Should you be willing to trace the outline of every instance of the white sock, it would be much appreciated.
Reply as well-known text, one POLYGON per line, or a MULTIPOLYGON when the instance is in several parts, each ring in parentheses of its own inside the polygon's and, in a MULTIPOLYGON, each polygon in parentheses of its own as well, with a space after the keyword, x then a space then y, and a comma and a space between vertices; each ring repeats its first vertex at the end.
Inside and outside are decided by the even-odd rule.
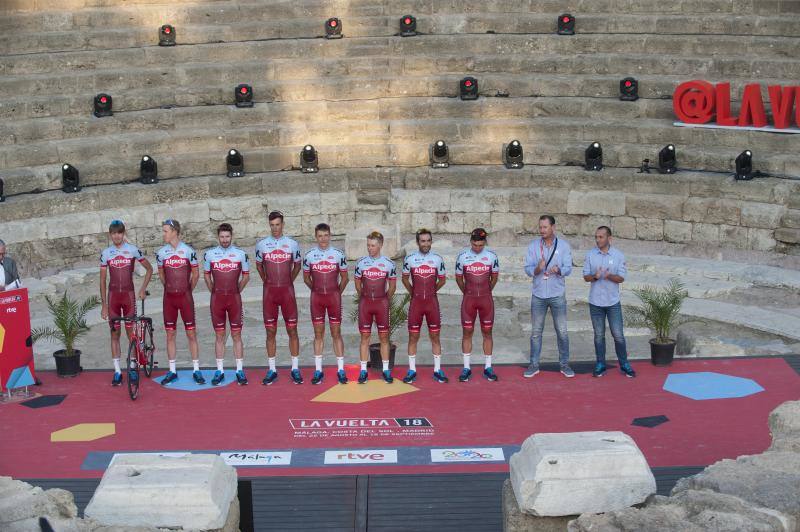
POLYGON ((463 353, 464 368, 469 369, 470 369, 470 358, 471 354, 467 353, 463 353))
POLYGON ((338 370, 343 370, 344 368, 344 357, 338 357, 336 358, 337 362, 337 366, 338 370))
POLYGON ((120 363, 120 359, 119 358, 116 358, 112 359, 114 367, 115 373, 121 373, 120 363))
POLYGON ((221 372, 224 371, 224 359, 216 359, 216 362, 217 370, 221 372))
POLYGON ((193 367, 194 371, 199 371, 200 369, 199 360, 193 360, 193 367))
POLYGON ((269 369, 272 371, 276 371, 276 357, 268 357, 268 359, 269 369))
POLYGON ((299 369, 299 357, 297 356, 292 356, 291 359, 292 370, 296 370, 299 369))
POLYGON ((175 360, 170 360, 169 363, 169 371, 173 373, 176 373, 176 364, 175 360))
POLYGON ((316 371, 322 371, 322 363, 323 357, 321 356, 316 356, 314 357, 315 361, 315 367, 316 371))
POLYGON ((388 360, 384 360, 383 362, 382 360, 383 370, 384 371, 388 371, 389 369, 389 362, 388 360))
POLYGON ((434 363, 434 371, 436 372, 440 371, 441 367, 441 356, 439 355, 435 355, 434 353, 433 357, 434 363))
POLYGON ((236 364, 236 371, 243 371, 243 359, 241 358, 235 360, 236 364))
POLYGON ((492 355, 485 355, 485 368, 490 368, 492 365, 492 355))
POLYGON ((360 363, 360 367, 361 371, 366 371, 367 369, 367 362, 365 361, 361 361, 360 363))
POLYGON ((412 371, 416 371, 416 356, 414 355, 409 355, 408 359, 409 363, 409 370, 412 371))

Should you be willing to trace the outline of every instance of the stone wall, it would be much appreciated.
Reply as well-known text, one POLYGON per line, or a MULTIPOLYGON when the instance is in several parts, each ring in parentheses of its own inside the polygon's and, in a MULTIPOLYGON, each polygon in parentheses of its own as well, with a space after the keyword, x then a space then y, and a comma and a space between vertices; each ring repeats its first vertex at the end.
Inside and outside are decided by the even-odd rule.
POLYGON ((150 254, 161 244, 160 221, 171 216, 185 225, 186 240, 199 249, 215 243, 215 226, 224 221, 232 223, 240 246, 251 246, 266 233, 266 213, 276 208, 286 213, 287 233, 310 242, 315 224, 328 221, 339 238, 356 227, 399 223, 403 233, 426 227, 437 233, 465 234, 478 225, 493 231, 508 228, 518 233, 536 233, 539 214, 555 214, 561 232, 568 235, 591 235, 599 224, 609 225, 622 238, 691 244, 703 246, 800 254, 800 181, 769 178, 738 183, 728 176, 701 173, 639 174, 631 170, 584 171, 573 167, 528 167, 517 172, 494 167, 453 167, 445 170, 414 168, 328 170, 312 175, 290 172, 249 174, 242 178, 208 177, 170 180, 151 186, 136 184, 89 187, 77 194, 54 192, 9 198, 0 210, 0 235, 27 273, 94 261, 108 240, 105 231, 110 220, 121 217, 129 227, 129 239, 150 254))

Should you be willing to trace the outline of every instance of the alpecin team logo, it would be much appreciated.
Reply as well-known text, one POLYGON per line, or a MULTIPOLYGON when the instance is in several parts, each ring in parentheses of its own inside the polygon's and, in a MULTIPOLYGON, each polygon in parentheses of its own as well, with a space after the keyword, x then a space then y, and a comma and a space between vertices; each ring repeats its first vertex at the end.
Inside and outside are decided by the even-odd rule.
POLYGON ((274 263, 282 263, 291 260, 292 254, 289 252, 277 249, 264 255, 264 259, 274 263))
POLYGON ((323 273, 331 273, 337 270, 338 266, 334 263, 323 261, 312 264, 311 269, 316 272, 323 273))
POLYGON ((423 278, 427 278, 436 275, 436 269, 430 265, 424 264, 414 269, 415 276, 423 278))
POLYGON ((131 265, 131 258, 122 256, 118 256, 111 259, 107 262, 110 267, 117 268, 125 268, 131 265))
POLYGON ((489 273, 491 269, 490 265, 478 262, 476 262, 468 265, 464 268, 465 272, 468 272, 473 275, 485 275, 489 273))
POLYGON ((224 273, 236 271, 239 269, 239 263, 235 262, 225 259, 217 262, 212 262, 212 269, 224 273))
POLYGON ((177 256, 173 256, 166 259, 163 263, 165 267, 174 268, 180 268, 185 267, 187 263, 186 259, 177 256))
POLYGON ((387 273, 385 271, 375 267, 363 270, 362 276, 370 280, 381 280, 387 277, 387 273))

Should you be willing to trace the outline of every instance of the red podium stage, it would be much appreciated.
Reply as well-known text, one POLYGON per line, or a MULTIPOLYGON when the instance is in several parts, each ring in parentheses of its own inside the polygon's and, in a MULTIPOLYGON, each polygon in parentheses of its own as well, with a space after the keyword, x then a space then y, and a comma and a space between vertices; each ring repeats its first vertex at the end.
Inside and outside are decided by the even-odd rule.
POLYGON ((0 392, 7 393, 13 389, 35 384, 34 369, 34 362, 31 338, 31 329, 28 294, 26 287, 14 290, 0 292, 0 392))

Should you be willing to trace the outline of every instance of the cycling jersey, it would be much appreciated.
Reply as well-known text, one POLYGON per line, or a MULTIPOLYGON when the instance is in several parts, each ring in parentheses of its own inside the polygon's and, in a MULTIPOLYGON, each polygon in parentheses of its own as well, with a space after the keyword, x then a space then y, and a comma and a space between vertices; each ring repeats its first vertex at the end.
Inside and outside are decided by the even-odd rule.
POLYGON ((430 252, 425 255, 418 251, 407 256, 404 262, 402 273, 403 277, 410 277, 412 284, 412 298, 431 298, 436 297, 436 287, 438 280, 446 277, 444 261, 440 255, 430 252))
POLYGON ((387 281, 396 279, 396 268, 393 261, 384 256, 380 256, 376 258, 367 256, 360 259, 357 263, 355 269, 355 278, 361 280, 361 290, 362 298, 365 297, 373 299, 385 298, 387 294, 387 281))
POLYGON ((213 292, 219 294, 239 294, 238 288, 240 276, 249 274, 249 265, 247 253, 235 246, 230 246, 226 248, 218 246, 208 250, 204 253, 204 272, 212 275, 213 281, 213 292))
POLYGON ((140 262, 144 261, 144 256, 139 248, 127 242, 123 242, 119 247, 112 245, 103 250, 100 257, 100 267, 108 272, 108 278, 109 282, 108 287, 108 292, 123 292, 134 291, 133 275, 134 275, 136 261, 140 262))
POLYGON ((312 283, 312 292, 321 294, 334 293, 339 293, 339 286, 340 272, 347 271, 347 263, 345 255, 340 249, 330 247, 324 251, 318 247, 314 247, 306 253, 303 262, 303 272, 311 275, 312 283))
POLYGON ((465 286, 465 295, 470 296, 491 296, 490 284, 491 278, 491 274, 499 273, 499 261, 497 255, 492 251, 485 248, 479 253, 473 252, 471 248, 467 248, 460 253, 457 258, 455 272, 456 277, 463 277, 465 286))
POLYGON ((192 269, 198 267, 197 256, 195 250, 184 242, 180 242, 175 248, 168 244, 161 247, 156 253, 157 264, 160 271, 164 272, 165 286, 165 293, 184 293, 191 292, 191 285, 190 281, 192 269))
POLYGON ((291 275, 294 264, 301 261, 299 244, 292 238, 285 236, 276 239, 271 236, 263 239, 256 244, 256 261, 261 264, 266 274, 265 288, 269 286, 290 286, 294 283, 291 275))

